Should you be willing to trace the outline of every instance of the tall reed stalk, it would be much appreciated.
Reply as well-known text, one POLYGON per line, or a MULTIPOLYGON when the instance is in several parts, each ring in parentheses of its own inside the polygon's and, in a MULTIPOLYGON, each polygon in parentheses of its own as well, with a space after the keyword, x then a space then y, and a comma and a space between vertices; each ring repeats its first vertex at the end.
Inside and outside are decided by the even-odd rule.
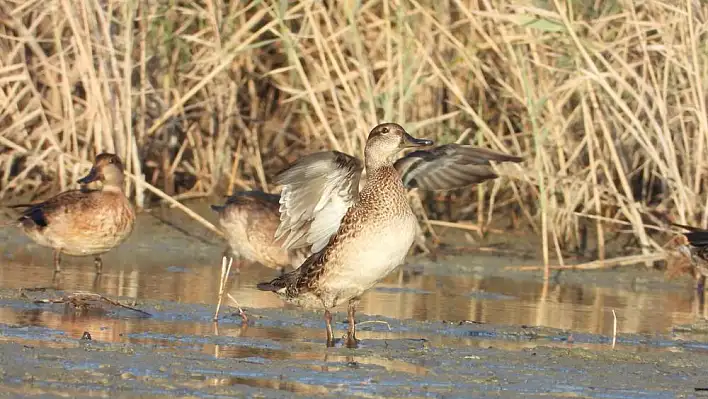
POLYGON ((708 218, 705 165, 708 135, 706 102, 708 6, 699 1, 605 2, 520 1, 411 0, 258 2, 160 0, 148 2, 126 1, 12 0, 0 3, 0 196, 4 201, 18 195, 40 196, 69 187, 98 151, 118 152, 135 178, 126 187, 141 207, 161 197, 146 189, 154 187, 178 200, 226 192, 226 188, 270 188, 270 175, 304 153, 327 148, 360 155, 369 129, 380 121, 397 121, 416 134, 447 142, 472 143, 526 157, 525 164, 503 168, 503 182, 459 193, 463 205, 476 203, 477 216, 461 214, 486 224, 514 209, 542 237, 546 264, 554 253, 562 265, 562 250, 578 246, 588 225, 594 234, 598 257, 604 258, 609 234, 626 226, 643 254, 662 250, 654 229, 669 220, 706 225, 708 218))

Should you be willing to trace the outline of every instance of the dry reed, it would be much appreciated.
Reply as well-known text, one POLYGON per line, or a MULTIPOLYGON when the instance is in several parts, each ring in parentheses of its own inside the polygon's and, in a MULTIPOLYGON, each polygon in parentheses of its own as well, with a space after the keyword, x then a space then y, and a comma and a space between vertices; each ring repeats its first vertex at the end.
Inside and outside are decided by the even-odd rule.
POLYGON ((612 343, 612 349, 614 349, 616 345, 617 333, 618 328, 617 325, 617 318, 616 313, 614 309, 612 309, 613 320, 613 324, 612 343))
POLYGON ((79 174, 75 160, 89 161, 99 151, 114 151, 124 158, 129 172, 137 178, 126 184, 139 207, 156 199, 147 188, 155 185, 165 195, 180 199, 223 193, 226 188, 269 188, 269 175, 304 153, 329 147, 360 156, 368 129, 380 121, 398 121, 412 132, 438 141, 470 143, 524 156, 527 162, 502 170, 510 178, 459 193, 459 203, 475 205, 475 224, 482 227, 513 210, 542 238, 545 266, 554 255, 563 266, 562 249, 580 243, 582 226, 591 225, 598 258, 604 260, 609 233, 626 224, 637 244, 626 251, 651 258, 662 249, 657 234, 647 227, 662 228, 667 218, 706 226, 708 222, 705 163, 708 140, 706 106, 708 5, 699 1, 605 2, 517 1, 410 0, 261 2, 114 1, 12 0, 0 5, 0 200, 19 195, 40 196, 69 186, 79 174))
POLYGON ((227 284, 233 262, 233 258, 229 257, 227 262, 227 257, 223 255, 222 259, 221 272, 219 283, 218 298, 214 316, 213 319, 214 322, 218 321, 218 317, 223 298, 225 293, 226 285, 227 284))

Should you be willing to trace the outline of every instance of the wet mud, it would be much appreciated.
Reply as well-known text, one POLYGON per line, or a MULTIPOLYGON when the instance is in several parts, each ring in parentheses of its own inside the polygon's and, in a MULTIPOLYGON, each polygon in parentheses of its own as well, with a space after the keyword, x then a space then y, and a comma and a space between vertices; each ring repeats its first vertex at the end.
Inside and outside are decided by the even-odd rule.
MULTIPOLYGON (((127 242, 104 257, 104 274, 96 279, 91 258, 67 258, 58 282, 52 283, 51 251, 34 244, 10 226, 0 230, 0 396, 17 397, 270 397, 484 397, 505 398, 532 397, 645 398, 708 397, 708 316, 689 277, 667 281, 663 274, 640 265, 595 271, 563 271, 544 284, 540 272, 521 272, 514 266, 540 264, 531 238, 508 240, 492 233, 486 241, 475 241, 456 230, 446 232, 450 245, 435 257, 409 256, 407 263, 362 297, 358 319, 359 348, 325 347, 323 315, 286 306, 273 294, 256 290, 255 285, 277 273, 258 265, 244 264, 230 278, 228 291, 248 313, 249 322, 244 324, 230 301, 226 300, 217 323, 212 322, 218 291, 223 240, 176 211, 165 208, 141 214, 134 234, 127 242), (93 292, 150 314, 144 314, 106 302, 76 303, 50 303, 81 292, 93 292), (615 319, 618 331, 613 345, 615 319)), ((346 309, 336 309, 336 336, 346 332, 346 309)), ((193 207, 212 221, 206 202, 193 207)))

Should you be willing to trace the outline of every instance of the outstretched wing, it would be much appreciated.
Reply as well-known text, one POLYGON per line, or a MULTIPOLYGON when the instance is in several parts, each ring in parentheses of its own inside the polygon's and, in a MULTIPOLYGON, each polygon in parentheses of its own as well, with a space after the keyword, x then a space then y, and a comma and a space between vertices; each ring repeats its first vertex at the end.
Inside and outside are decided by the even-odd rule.
POLYGON ((673 226, 679 227, 688 230, 689 232, 683 234, 687 239, 692 246, 697 247, 703 247, 708 246, 708 230, 696 227, 672 223, 673 226))
POLYGON ((356 158, 337 151, 326 151, 312 154, 298 160, 274 178, 274 182, 283 186, 280 199, 280 224, 275 234, 275 240, 285 237, 283 248, 293 249, 310 246, 313 253, 318 252, 326 246, 332 235, 336 233, 343 217, 358 197, 359 182, 363 168, 362 162, 356 158))
POLYGON ((522 162, 522 158, 481 148, 456 144, 447 144, 428 150, 421 150, 412 152, 396 161, 394 165, 401 176, 404 185, 408 188, 419 188, 425 190, 447 190, 459 188, 499 177, 492 168, 490 161, 501 162, 522 162))
POLYGON ((683 234, 686 238, 688 242, 688 245, 680 245, 677 249, 691 259, 693 264, 702 275, 708 275, 708 230, 696 227, 672 223, 672 225, 688 230, 689 232, 683 234))

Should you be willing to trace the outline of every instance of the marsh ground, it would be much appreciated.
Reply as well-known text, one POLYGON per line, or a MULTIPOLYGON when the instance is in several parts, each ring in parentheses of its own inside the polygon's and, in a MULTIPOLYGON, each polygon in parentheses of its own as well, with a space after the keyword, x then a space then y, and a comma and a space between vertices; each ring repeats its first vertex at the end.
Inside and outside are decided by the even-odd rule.
MULTIPOLYGON (((534 253, 535 241, 519 235, 510 240, 493 234, 485 241, 472 242, 460 231, 449 231, 445 238, 452 244, 435 259, 412 255, 402 267, 364 296, 360 306, 359 349, 325 348, 322 315, 286 307, 273 294, 256 291, 255 284, 276 274, 257 265, 243 265, 240 274, 232 274, 229 292, 238 299, 251 319, 245 326, 232 307, 223 308, 219 324, 211 322, 218 291, 222 241, 175 210, 157 209, 141 214, 134 234, 123 246, 104 257, 104 275, 96 281, 91 259, 65 257, 64 271, 54 289, 21 292, 22 288, 52 286, 51 252, 32 243, 11 226, 0 230, 0 397, 229 397, 238 396, 287 397, 549 397, 641 398, 708 397, 708 326, 689 277, 666 281, 663 273, 636 266, 594 271, 563 271, 543 285, 540 272, 519 271, 515 266, 541 263, 534 253), (39 299, 56 298, 79 291, 97 292, 149 312, 151 317, 107 305, 83 310, 60 304, 34 303, 39 299), (616 347, 612 349, 613 309, 617 315, 618 333, 616 347), (92 340, 80 339, 88 331, 92 340)), ((345 314, 341 310, 335 315, 338 334, 346 330, 345 314)), ((196 203, 193 208, 210 218, 206 203, 196 203)))

